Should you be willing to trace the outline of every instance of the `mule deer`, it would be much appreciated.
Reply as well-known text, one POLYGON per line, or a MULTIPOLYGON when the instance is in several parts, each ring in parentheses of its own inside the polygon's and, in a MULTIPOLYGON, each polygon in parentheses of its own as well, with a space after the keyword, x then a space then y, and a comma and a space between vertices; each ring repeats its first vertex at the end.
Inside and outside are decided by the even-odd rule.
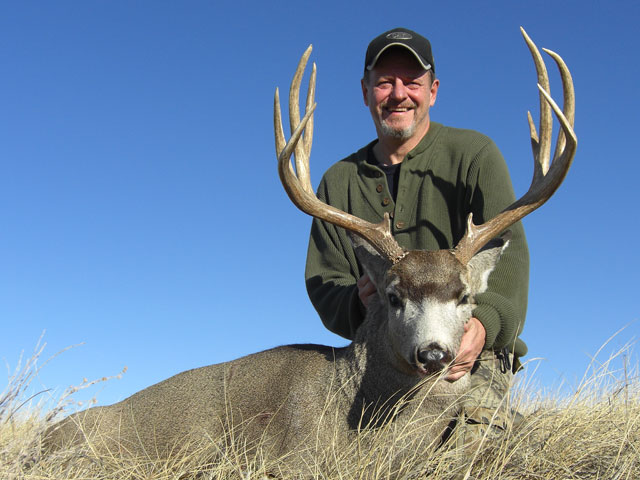
POLYGON ((286 192, 297 207, 308 214, 349 230, 359 259, 379 292, 369 305, 365 321, 358 330, 354 342, 343 348, 314 345, 282 346, 225 363, 189 370, 145 389, 116 404, 75 413, 50 429, 45 441, 50 450, 82 442, 94 442, 102 448, 137 455, 165 457, 199 441, 225 446, 234 438, 259 447, 268 455, 283 455, 305 446, 311 451, 331 445, 342 445, 356 432, 372 426, 391 425, 401 427, 411 421, 417 421, 422 445, 436 445, 469 385, 469 374, 452 383, 440 379, 454 361, 464 326, 473 312, 475 295, 487 288, 487 279, 509 241, 508 228, 549 199, 562 182, 574 157, 577 141, 574 132, 574 94, 570 73, 560 56, 547 50, 558 66, 564 87, 564 112, 550 99, 547 73, 539 50, 522 30, 537 69, 540 95, 540 135, 529 115, 535 165, 532 184, 527 193, 493 219, 476 226, 469 215, 466 234, 454 249, 435 251, 406 251, 394 241, 387 216, 378 224, 372 224, 320 202, 312 190, 308 171, 314 109, 315 65, 310 78, 305 117, 300 120, 298 100, 301 81, 311 50, 310 46, 300 60, 290 90, 289 111, 293 136, 286 143, 281 121, 278 90, 275 95, 274 120, 279 173, 286 192), (562 126, 552 164, 550 159, 553 110, 562 126), (290 162, 295 152, 296 171, 290 162))

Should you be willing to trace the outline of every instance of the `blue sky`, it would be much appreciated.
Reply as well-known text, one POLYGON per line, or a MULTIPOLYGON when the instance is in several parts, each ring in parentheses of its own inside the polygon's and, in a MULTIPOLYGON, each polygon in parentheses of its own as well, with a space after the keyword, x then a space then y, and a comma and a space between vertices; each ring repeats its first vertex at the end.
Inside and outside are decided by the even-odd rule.
MULTIPOLYGON (((554 199, 525 220, 532 262, 529 310, 523 338, 531 349, 528 358, 541 358, 535 378, 544 386, 574 385, 599 347, 620 328, 627 326, 604 351, 611 352, 640 335, 636 239, 640 233, 637 209, 638 150, 635 142, 640 108, 637 22, 640 12, 637 2, 519 2, 515 1, 390 3, 375 0, 364 2, 261 2, 149 1, 3 2, 0 11, 0 355, 12 370, 22 351, 28 356, 44 330, 47 357, 70 345, 83 344, 60 355, 43 369, 35 387, 55 389, 128 370, 124 376, 83 393, 106 405, 182 370, 223 361, 280 344, 305 342, 344 345, 345 340, 326 332, 306 296, 303 274, 310 219, 291 205, 277 178, 272 127, 272 99, 276 85, 287 91, 296 63, 308 44, 313 43, 318 72, 316 124, 311 169, 314 187, 328 166, 373 139, 375 133, 359 87, 365 48, 372 37, 394 26, 407 26, 431 39, 441 88, 431 118, 447 125, 478 130, 494 139, 507 160, 517 194, 527 190, 533 167, 525 111, 538 109, 534 68, 518 29, 522 24, 538 45, 560 52, 572 71, 576 87, 579 148, 572 170, 554 199)), ((558 77, 552 69, 552 93, 559 95, 558 77)))

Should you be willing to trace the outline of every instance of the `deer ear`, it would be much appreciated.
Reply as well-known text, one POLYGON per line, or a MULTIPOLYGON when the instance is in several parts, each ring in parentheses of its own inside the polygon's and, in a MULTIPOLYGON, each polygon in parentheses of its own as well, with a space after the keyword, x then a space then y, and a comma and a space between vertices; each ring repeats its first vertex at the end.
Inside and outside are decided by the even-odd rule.
POLYGON ((484 292, 487 288, 489 275, 495 268, 501 255, 508 245, 511 237, 511 232, 507 231, 500 236, 494 239, 489 242, 477 253, 472 257, 467 266, 468 270, 469 288, 474 295, 484 292))
POLYGON ((392 265, 390 261, 386 257, 382 255, 366 240, 354 233, 348 232, 356 255, 366 273, 376 286, 379 285, 386 272, 392 265))

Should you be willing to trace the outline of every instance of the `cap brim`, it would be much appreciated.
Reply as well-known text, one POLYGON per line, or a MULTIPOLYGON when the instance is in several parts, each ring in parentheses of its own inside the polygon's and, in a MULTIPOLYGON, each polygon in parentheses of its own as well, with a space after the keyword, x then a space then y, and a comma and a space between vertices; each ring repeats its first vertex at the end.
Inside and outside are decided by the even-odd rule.
POLYGON ((420 65, 427 71, 433 67, 427 62, 426 63, 417 52, 409 46, 403 43, 398 42, 394 42, 387 45, 383 48, 380 51, 372 61, 366 68, 370 71, 375 67, 375 65, 381 56, 388 48, 396 46, 400 46, 405 48, 411 52, 414 56, 420 65))

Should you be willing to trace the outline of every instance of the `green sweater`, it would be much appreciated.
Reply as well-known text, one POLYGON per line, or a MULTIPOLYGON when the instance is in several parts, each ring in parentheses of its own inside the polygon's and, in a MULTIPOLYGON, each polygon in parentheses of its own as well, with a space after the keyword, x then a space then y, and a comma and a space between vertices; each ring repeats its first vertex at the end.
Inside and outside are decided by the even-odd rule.
MULTIPOLYGON (((513 189, 505 162, 498 148, 488 137, 473 131, 450 128, 432 122, 427 134, 402 162, 396 201, 391 197, 385 176, 381 169, 371 162, 373 142, 330 168, 325 174, 319 186, 317 195, 320 200, 371 222, 379 222, 387 211, 392 217, 392 232, 398 243, 405 249, 439 250, 453 248, 464 234, 467 216, 471 211, 475 224, 481 223, 493 217, 514 200, 513 189)), ((325 326, 335 333, 351 340, 364 318, 365 310, 358 297, 356 283, 362 272, 348 237, 344 229, 313 219, 305 274, 308 293, 325 326)), ((474 313, 486 329, 485 349, 499 350, 507 346, 518 358, 527 353, 526 345, 518 338, 522 330, 526 313, 528 286, 528 250, 521 222, 511 226, 512 240, 490 277, 488 290, 476 297, 477 306, 474 313)))

